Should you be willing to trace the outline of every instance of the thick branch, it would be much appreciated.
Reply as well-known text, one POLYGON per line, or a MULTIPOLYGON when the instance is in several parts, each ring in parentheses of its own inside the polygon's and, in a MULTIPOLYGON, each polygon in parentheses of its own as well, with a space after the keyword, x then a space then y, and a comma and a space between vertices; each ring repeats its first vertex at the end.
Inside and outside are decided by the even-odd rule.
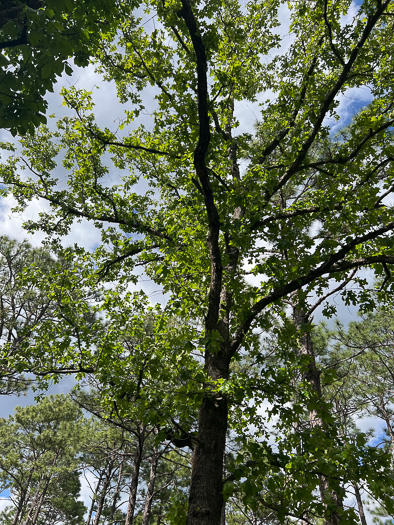
POLYGON ((204 46, 189 0, 182 0, 182 9, 179 13, 185 21, 196 55, 197 64, 198 94, 199 138, 194 154, 194 166, 203 192, 209 227, 208 243, 211 263, 211 274, 208 311, 206 317, 206 328, 208 332, 215 328, 218 320, 222 277, 222 264, 219 243, 219 234, 220 226, 219 215, 215 203, 206 163, 206 157, 210 141, 210 130, 208 104, 207 65, 207 60, 204 46))
MULTIPOLYGON (((110 268, 118 264, 124 260, 128 258, 138 254, 147 249, 147 247, 135 247, 135 248, 128 250, 124 253, 105 262, 97 272, 100 278, 105 276, 109 273, 110 268)), ((158 245, 154 245, 148 248, 151 250, 159 247, 158 245)))
POLYGON ((276 221, 283 219, 289 219, 306 215, 310 215, 318 213, 326 213, 333 210, 338 210, 342 208, 344 204, 339 204, 332 208, 324 208, 317 206, 289 211, 271 215, 261 220, 254 223, 250 226, 251 231, 256 231, 261 227, 276 221))
POLYGON ((267 306, 310 283, 324 275, 337 273, 351 269, 363 267, 378 263, 394 264, 394 256, 377 255, 346 261, 344 260, 345 256, 353 250, 358 245, 365 243, 378 237, 394 229, 394 221, 376 230, 355 238, 349 243, 326 259, 321 265, 313 269, 306 274, 290 281, 285 285, 274 290, 256 303, 251 309, 249 314, 241 325, 231 344, 231 353, 233 355, 238 350, 257 315, 267 306))

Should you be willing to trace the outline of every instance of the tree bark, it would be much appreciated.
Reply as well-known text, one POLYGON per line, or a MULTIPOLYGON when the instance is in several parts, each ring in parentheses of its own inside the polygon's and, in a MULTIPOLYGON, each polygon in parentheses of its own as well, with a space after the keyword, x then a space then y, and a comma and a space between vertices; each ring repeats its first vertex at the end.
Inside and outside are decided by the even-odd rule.
POLYGON ((47 476, 49 477, 44 478, 44 484, 41 490, 40 481, 34 497, 32 503, 25 520, 23 525, 29 525, 27 524, 35 525, 38 519, 41 508, 51 480, 51 476, 47 476))
POLYGON ((105 499, 109 486, 111 482, 113 469, 114 459, 110 458, 107 464, 106 469, 104 481, 97 507, 93 525, 98 525, 104 507, 105 499))
POLYGON ((159 458, 159 453, 154 449, 151 461, 150 475, 144 507, 144 511, 142 525, 149 525, 149 521, 150 517, 152 504, 154 493, 155 482, 156 482, 157 469, 159 458))
POLYGON ((108 519, 111 524, 112 522, 113 524, 115 515, 117 504, 118 502, 120 497, 121 481, 123 470, 123 460, 120 462, 117 482, 113 497, 110 514, 108 519))
MULTIPOLYGON (((30 521, 32 515, 36 506, 38 503, 40 495, 40 485, 41 481, 40 479, 38 487, 35 492, 33 499, 31 500, 31 504, 28 510, 26 517, 24 518, 23 525, 27 525, 30 521)), ((28 504, 30 502, 27 502, 27 506, 28 504)))
POLYGON ((137 496, 140 468, 142 459, 143 449, 143 441, 144 429, 138 436, 137 439, 137 445, 134 462, 134 466, 131 481, 129 492, 129 498, 127 512, 126 516, 125 525, 132 525, 134 520, 134 516, 137 496))
POLYGON ((13 525, 17 525, 19 520, 19 517, 22 516, 23 510, 25 506, 25 503, 28 491, 29 485, 31 481, 32 477, 32 472, 30 472, 27 481, 25 485, 26 488, 20 487, 21 489, 21 495, 12 524, 13 525))
POLYGON ((360 519, 362 525, 367 525, 366 517, 365 516, 364 508, 359 488, 356 483, 353 485, 355 492, 356 500, 357 502, 360 519))
POLYGON ((94 494, 93 493, 91 504, 89 510, 87 519, 85 523, 85 525, 90 525, 90 523, 92 516, 95 504, 99 490, 103 476, 103 471, 101 471, 99 475, 99 478, 97 482, 94 494))
POLYGON ((224 500, 223 502, 221 516, 221 520, 220 525, 225 525, 226 523, 226 511, 225 513, 226 507, 226 503, 224 500))
POLYGON ((206 394, 200 408, 198 442, 195 446, 192 463, 192 474, 187 525, 220 525, 223 505, 223 481, 222 477, 227 425, 227 417, 228 413, 227 400, 214 394, 206 394))
POLYGON ((37 522, 40 514, 41 509, 45 499, 45 497, 47 493, 51 479, 49 476, 46 480, 45 484, 41 493, 39 500, 38 500, 36 509, 33 518, 31 522, 31 525, 36 525, 37 522))
MULTIPOLYGON (((319 399, 323 398, 321 385, 320 372, 317 366, 311 337, 310 330, 306 329, 311 322, 304 310, 295 305, 293 309, 293 317, 296 324, 304 333, 301 340, 301 354, 309 356, 309 362, 307 370, 304 375, 304 377, 312 387, 319 399)), ((340 525, 343 508, 343 502, 341 496, 329 486, 328 479, 324 475, 320 475, 320 483, 319 485, 321 498, 323 503, 327 507, 328 502, 334 503, 334 507, 329 516, 324 518, 324 525, 340 525)), ((309 419, 311 428, 316 427, 320 427, 324 429, 326 425, 319 415, 317 410, 313 410, 309 412, 309 419)))

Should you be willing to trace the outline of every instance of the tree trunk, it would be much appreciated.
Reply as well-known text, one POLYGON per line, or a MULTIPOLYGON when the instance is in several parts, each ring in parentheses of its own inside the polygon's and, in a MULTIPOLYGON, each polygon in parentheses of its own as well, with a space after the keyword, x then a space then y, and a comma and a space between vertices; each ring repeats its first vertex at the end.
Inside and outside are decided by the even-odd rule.
POLYGON ((36 525, 37 522, 40 514, 41 509, 45 499, 45 497, 47 493, 51 479, 51 477, 47 477, 46 481, 37 504, 35 512, 33 518, 31 522, 31 525, 36 525))
POLYGON ((109 523, 114 523, 114 520, 117 504, 120 498, 121 481, 123 470, 123 460, 120 462, 117 482, 112 502, 110 514, 108 518, 109 523))
POLYGON ((151 461, 151 465, 149 482, 147 488, 147 492, 145 502, 143 518, 142 525, 149 525, 149 521, 150 517, 155 485, 157 472, 157 467, 159 459, 159 453, 154 449, 151 461))
POLYGON ((144 431, 142 430, 137 440, 137 447, 135 455, 134 466, 131 481, 129 492, 129 498, 127 512, 126 516, 125 525, 132 525, 134 520, 134 515, 136 503, 138 487, 139 479, 140 467, 142 459, 143 449, 143 437, 144 431))
POLYGON ((320 476, 320 492, 323 503, 326 507, 329 501, 334 507, 331 511, 329 517, 324 517, 324 525, 339 525, 344 522, 341 518, 341 512, 343 509, 343 502, 341 497, 337 493, 337 492, 330 488, 327 481, 327 478, 323 476, 320 476))
POLYGON ((110 458, 106 466, 105 476, 103 485, 98 502, 95 516, 94 520, 93 525, 98 525, 104 507, 105 499, 111 481, 113 469, 114 459, 110 458))
POLYGON ((23 525, 35 525, 38 519, 41 508, 51 480, 51 476, 44 478, 44 484, 41 490, 41 484, 42 478, 41 478, 30 508, 27 515, 23 525))
POLYGON ((224 500, 223 502, 221 516, 221 520, 220 525, 225 525, 226 523, 226 513, 225 511, 226 507, 226 503, 224 500))
POLYGON ((22 498, 20 500, 16 509, 16 512, 13 520, 12 525, 17 525, 23 509, 24 507, 25 498, 23 495, 22 498))
POLYGON ((352 485, 354 486, 355 493, 360 519, 362 525, 367 525, 367 523, 365 515, 364 508, 359 488, 356 484, 352 485))
MULTIPOLYGON (((27 525, 30 521, 32 515, 35 508, 36 504, 38 504, 40 491, 40 487, 41 479, 38 486, 38 487, 35 492, 34 496, 32 500, 30 500, 31 502, 30 508, 28 509, 27 514, 23 522, 23 525, 27 525)), ((26 506, 28 505, 29 501, 28 501, 26 506)))
MULTIPOLYGON (((293 315, 296 325, 304 331, 301 342, 301 354, 309 356, 309 362, 307 370, 304 375, 304 377, 312 387, 319 399, 323 398, 321 385, 320 372, 317 366, 312 342, 310 332, 306 328, 312 324, 304 310, 299 308, 296 304, 293 309, 293 315)), ((335 505, 329 516, 324 518, 324 525, 339 525, 341 521, 341 516, 343 509, 343 502, 341 496, 334 490, 330 488, 327 477, 320 475, 320 491, 322 502, 327 506, 328 502, 335 505)), ((326 425, 319 415, 317 410, 311 410, 309 413, 309 419, 311 428, 316 427, 320 427, 324 429, 326 425)))
POLYGON ((192 472, 187 525, 220 525, 223 505, 223 497, 222 493, 223 485, 222 472, 226 438, 228 408, 226 399, 213 394, 206 394, 201 406, 199 414, 199 423, 198 442, 195 446, 192 463, 192 472))
POLYGON ((102 479, 103 477, 103 471, 101 471, 96 485, 94 495, 93 493, 91 504, 88 512, 88 516, 85 525, 90 525, 90 523, 94 509, 102 479))
POLYGON ((17 525, 19 520, 19 517, 22 517, 22 513, 25 506, 26 498, 28 492, 28 488, 32 478, 32 473, 30 473, 26 483, 25 485, 25 489, 21 487, 21 495, 16 511, 12 524, 13 525, 17 525))

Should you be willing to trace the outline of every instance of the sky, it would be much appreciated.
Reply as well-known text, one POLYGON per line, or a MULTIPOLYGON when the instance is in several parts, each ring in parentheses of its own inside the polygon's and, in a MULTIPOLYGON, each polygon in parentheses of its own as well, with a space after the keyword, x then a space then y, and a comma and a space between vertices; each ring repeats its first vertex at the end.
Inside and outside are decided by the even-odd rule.
MULTIPOLYGON (((71 113, 63 106, 60 91, 62 87, 74 86, 79 89, 92 90, 95 103, 95 116, 98 124, 116 128, 118 124, 118 115, 122 113, 122 106, 117 102, 116 91, 113 83, 103 82, 101 76, 95 72, 93 65, 83 69, 75 67, 75 71, 71 77, 63 76, 55 87, 55 92, 47 95, 49 107, 48 113, 61 117, 71 113)), ((6 235, 19 241, 27 238, 33 246, 40 246, 44 238, 44 234, 38 233, 29 236, 23 228, 24 221, 37 217, 39 212, 47 209, 47 204, 41 200, 36 200, 22 213, 14 214, 11 210, 15 203, 11 197, 6 197, 0 203, 0 231, 2 235, 6 235)), ((337 126, 350 121, 353 115, 363 106, 372 100, 368 88, 351 88, 341 97, 338 111, 342 118, 341 124, 331 123, 333 134, 338 130, 337 126)), ((92 224, 84 220, 73 226, 71 232, 63 241, 66 245, 78 244, 88 250, 92 250, 100 243, 100 233, 92 224)), ((245 102, 236 104, 236 116, 240 123, 239 132, 253 132, 253 125, 258 121, 261 102, 270 97, 273 93, 264 93, 255 103, 245 102)), ((9 397, 1 400, 0 416, 7 417, 16 405, 26 406, 34 401, 34 394, 30 394, 17 399, 9 397)), ((289 33, 289 10, 284 4, 280 11, 282 24, 278 30, 282 38, 282 44, 278 52, 284 52, 292 41, 292 37, 289 33)), ((357 308, 345 306, 338 295, 329 298, 331 302, 338 305, 339 317, 344 324, 357 318, 357 308)), ((160 289, 141 274, 139 286, 147 292, 153 302, 163 300, 163 295, 160 289)), ((73 386, 74 382, 72 378, 67 378, 50 388, 50 393, 60 393, 68 391, 73 386)), ((358 421, 359 428, 364 431, 378 424, 375 418, 365 418, 358 421)), ((353 3, 347 18, 342 19, 343 24, 353 17, 357 8, 353 3)), ((0 130, 0 140, 10 140, 10 136, 6 131, 0 130)), ((321 312, 317 311, 315 319, 318 321, 322 319, 321 312)), ((54 128, 55 120, 49 119, 48 125, 54 128)), ((154 91, 144 94, 149 98, 154 97, 154 91)), ((0 500, 0 510, 5 502, 0 500)), ((87 499, 86 486, 83 491, 87 499)))

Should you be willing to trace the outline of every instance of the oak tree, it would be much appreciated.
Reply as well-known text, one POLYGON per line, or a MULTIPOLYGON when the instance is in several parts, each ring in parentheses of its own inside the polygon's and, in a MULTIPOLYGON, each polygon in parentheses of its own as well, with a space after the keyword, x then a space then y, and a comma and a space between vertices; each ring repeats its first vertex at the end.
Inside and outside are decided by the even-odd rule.
MULTIPOLYGON (((51 208, 27 228, 43 230, 54 238, 67 232, 74 222, 86 218, 101 230, 102 242, 93 254, 79 252, 87 282, 136 282, 136 273, 142 266, 146 275, 167 294, 165 306, 157 309, 149 370, 153 377, 170 377, 167 366, 161 368, 161 359, 177 371, 177 363, 188 359, 187 374, 179 367, 184 385, 177 390, 169 380, 170 404, 161 389, 143 392, 148 417, 158 418, 155 408, 164 400, 164 414, 173 401, 198 406, 187 525, 219 525, 223 511, 223 494, 229 495, 222 478, 227 429, 249 429, 254 407, 268 400, 276 405, 284 423, 291 421, 291 368, 303 366, 302 352, 290 353, 291 367, 270 367, 261 375, 233 374, 234 364, 246 353, 263 364, 265 357, 259 334, 275 328, 283 347, 303 344, 297 325, 286 316, 286 301, 290 296, 300 309, 306 308, 308 294, 323 295, 336 281, 343 282, 353 271, 370 266, 383 278, 382 290, 392 291, 393 236, 394 223, 390 199, 393 189, 393 1, 365 0, 355 7, 349 0, 288 2, 291 41, 281 48, 278 27, 283 9, 276 0, 227 1, 147 0, 119 17, 117 31, 102 32, 95 62, 103 77, 116 83, 119 100, 125 108, 120 125, 101 127, 96 123, 92 94, 72 88, 64 91, 64 100, 75 115, 59 121, 57 133, 44 128, 33 138, 23 140, 22 160, 12 155, 1 167, 2 179, 22 207, 33 198, 46 199, 51 208), (356 105, 351 116, 342 110, 341 100, 368 90, 369 103, 356 105), (256 128, 245 128, 244 115, 249 103, 262 102, 256 128), (57 178, 56 163, 68 170, 67 188, 57 178), (177 316, 185 326, 174 335, 167 322, 177 316), (192 362, 204 362, 204 371, 197 366, 193 374, 192 362), (244 417, 235 407, 245 408, 244 417)), ((322 476, 335 474, 335 453, 321 461, 323 472, 312 471, 302 483, 287 473, 286 451, 274 456, 262 434, 257 440, 249 435, 248 453, 261 463, 247 462, 238 470, 240 479, 258 477, 271 462, 283 478, 291 480, 288 497, 283 500, 278 519, 291 515, 304 520, 322 476)), ((137 311, 144 311, 142 294, 117 295, 114 287, 101 307, 118 331, 139 323, 137 311)), ((89 344, 87 329, 77 354, 79 363, 111 372, 111 352, 117 352, 114 333, 102 331, 104 344, 92 330, 93 344, 89 344)), ((363 276, 356 273, 352 279, 360 285, 359 292, 343 289, 345 302, 371 305, 363 276)), ((62 354, 59 331, 50 344, 50 328, 45 352, 69 365, 76 362, 71 350, 62 354)), ((375 469, 379 459, 360 445, 351 449, 365 468, 375 469)), ((248 484, 248 499, 259 498, 258 482, 248 484)), ((304 436, 307 444, 316 443, 317 430, 304 436)), ((267 487, 274 495, 276 483, 275 476, 267 487)), ((351 510, 345 515, 348 523, 356 521, 351 510)), ((312 446, 302 452, 313 461, 312 446)), ((284 358, 278 345, 278 363, 284 358)))

